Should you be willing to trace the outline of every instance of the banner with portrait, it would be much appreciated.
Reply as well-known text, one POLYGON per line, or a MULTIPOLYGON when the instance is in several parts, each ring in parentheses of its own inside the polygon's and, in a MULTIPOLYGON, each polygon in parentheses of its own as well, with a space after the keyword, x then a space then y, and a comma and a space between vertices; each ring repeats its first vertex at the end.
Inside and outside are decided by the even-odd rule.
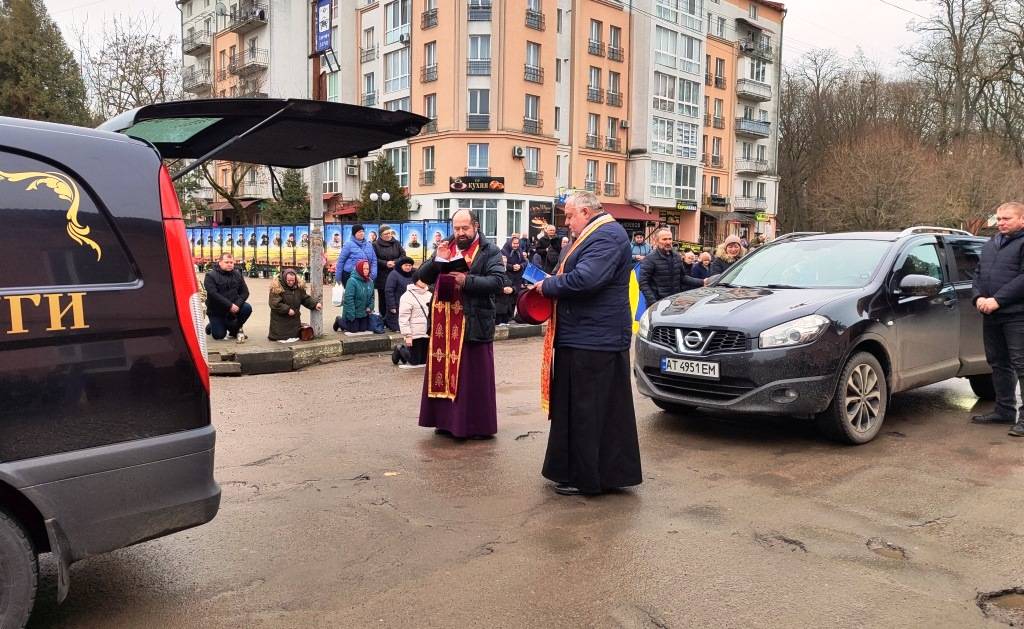
POLYGON ((211 248, 211 256, 213 261, 217 261, 222 253, 223 243, 223 229, 220 227, 212 227, 211 232, 212 245, 211 248))
POLYGON ((256 230, 254 226, 247 226, 243 228, 244 240, 244 249, 243 253, 247 264, 255 264, 256 260, 257 240, 256 230))
POLYGON ((201 241, 202 239, 201 256, 203 261, 208 262, 212 260, 213 238, 212 232, 210 228, 203 228, 201 231, 201 241))
POLYGON ((268 229, 269 242, 268 263, 272 265, 280 265, 282 261, 282 248, 283 242, 281 226, 269 226, 268 229))
POLYGON ((310 231, 308 225, 297 225, 294 230, 297 243, 294 252, 294 266, 301 268, 309 267, 310 242, 310 231))
POLYGON ((233 238, 232 251, 233 255, 237 261, 245 261, 245 241, 244 228, 240 227, 234 227, 232 230, 233 238))
POLYGON ((423 229, 424 223, 420 222, 412 222, 402 224, 395 230, 400 232, 401 241, 407 256, 411 258, 414 262, 417 265, 424 260, 426 248, 424 245, 424 238, 423 229))
POLYGON ((337 262, 341 249, 343 243, 342 238, 342 226, 337 224, 329 224, 324 226, 324 247, 327 264, 330 268, 337 262))
POLYGON ((267 264, 269 260, 269 231, 267 226, 258 226, 254 229, 257 242, 255 253, 255 257, 257 264, 267 264))

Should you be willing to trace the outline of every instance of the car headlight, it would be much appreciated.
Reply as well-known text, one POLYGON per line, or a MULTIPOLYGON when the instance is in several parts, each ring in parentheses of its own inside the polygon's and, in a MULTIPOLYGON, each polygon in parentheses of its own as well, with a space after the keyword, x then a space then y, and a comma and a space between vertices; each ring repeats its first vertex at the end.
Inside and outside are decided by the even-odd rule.
POLYGON ((651 329, 651 321, 653 310, 653 306, 646 310, 639 321, 638 334, 639 338, 648 339, 651 329))
POLYGON ((815 314, 799 318, 768 329, 761 333, 759 339, 760 348, 765 349, 805 344, 814 341, 826 330, 830 323, 829 319, 823 316, 815 314))

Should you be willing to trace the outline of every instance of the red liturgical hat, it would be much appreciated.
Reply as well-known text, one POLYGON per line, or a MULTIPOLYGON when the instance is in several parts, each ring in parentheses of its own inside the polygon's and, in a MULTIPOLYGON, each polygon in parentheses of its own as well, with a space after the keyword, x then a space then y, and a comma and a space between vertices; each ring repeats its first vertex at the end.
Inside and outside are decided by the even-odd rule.
POLYGON ((519 316, 525 323, 538 325, 546 321, 551 317, 553 304, 552 300, 533 290, 525 290, 520 295, 517 302, 517 307, 519 316))

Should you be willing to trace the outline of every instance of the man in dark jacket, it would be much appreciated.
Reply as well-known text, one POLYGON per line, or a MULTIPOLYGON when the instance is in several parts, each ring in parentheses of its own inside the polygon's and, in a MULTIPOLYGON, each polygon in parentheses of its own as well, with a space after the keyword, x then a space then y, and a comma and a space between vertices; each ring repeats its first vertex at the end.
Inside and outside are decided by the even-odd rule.
POLYGON ((497 433, 497 418, 493 343, 496 323, 495 298, 505 286, 505 270, 500 249, 480 235, 478 218, 469 210, 460 210, 452 216, 453 243, 442 243, 433 259, 424 263, 419 270, 419 280, 435 286, 430 310, 429 355, 420 410, 419 426, 435 428, 435 432, 459 438, 489 438, 497 433))
POLYGON ((989 240, 983 248, 973 285, 975 306, 983 316, 983 332, 986 357, 993 371, 992 378, 996 396, 996 404, 993 413, 971 417, 973 422, 983 424, 1014 424, 1008 434, 1024 438, 1024 414, 1019 419, 1016 398, 1018 383, 1024 391, 1024 203, 1010 202, 1000 206, 996 212, 998 234, 989 240))
POLYGON ((653 234, 652 239, 656 248, 642 260, 638 273, 638 285, 649 307, 659 300, 689 289, 703 287, 703 281, 689 276, 686 272, 682 258, 672 250, 672 232, 667 228, 660 228, 653 234))
MULTIPOLYGON (((378 307, 383 309, 387 302, 385 293, 388 277, 396 267, 398 259, 406 256, 405 250, 396 237, 396 231, 388 225, 382 225, 380 231, 380 237, 375 240, 372 245, 376 258, 377 271, 374 283, 377 293, 377 301, 378 307)), ((397 317, 395 323, 397 332, 397 317)), ((385 315, 384 310, 380 314, 385 315)))
POLYGON ((603 209, 594 193, 580 192, 571 195, 565 205, 566 224, 577 237, 555 274, 534 285, 534 289, 557 302, 545 339, 541 381, 542 399, 551 423, 542 476, 556 483, 555 492, 565 495, 596 494, 608 489, 638 485, 642 480, 629 362, 632 320, 629 299, 629 286, 633 263, 630 242, 626 231, 603 209))
POLYGON ((248 339, 242 328, 252 313, 252 308, 247 302, 249 291, 244 278, 240 272, 236 270, 233 256, 229 253, 221 253, 216 268, 207 273, 204 279, 204 287, 206 294, 207 315, 210 321, 209 332, 216 340, 224 339, 226 335, 234 336, 239 344, 248 339))

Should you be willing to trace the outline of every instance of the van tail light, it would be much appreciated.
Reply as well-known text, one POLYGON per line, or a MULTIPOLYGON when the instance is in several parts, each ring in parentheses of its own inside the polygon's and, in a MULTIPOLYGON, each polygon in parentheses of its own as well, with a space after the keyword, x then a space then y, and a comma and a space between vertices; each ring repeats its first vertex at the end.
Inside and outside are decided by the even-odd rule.
POLYGON ((210 389, 208 360, 202 296, 199 290, 190 250, 186 237, 185 228, 176 192, 166 166, 161 166, 159 174, 159 185, 164 231, 170 267, 174 296, 179 322, 198 374, 208 394, 210 389))

